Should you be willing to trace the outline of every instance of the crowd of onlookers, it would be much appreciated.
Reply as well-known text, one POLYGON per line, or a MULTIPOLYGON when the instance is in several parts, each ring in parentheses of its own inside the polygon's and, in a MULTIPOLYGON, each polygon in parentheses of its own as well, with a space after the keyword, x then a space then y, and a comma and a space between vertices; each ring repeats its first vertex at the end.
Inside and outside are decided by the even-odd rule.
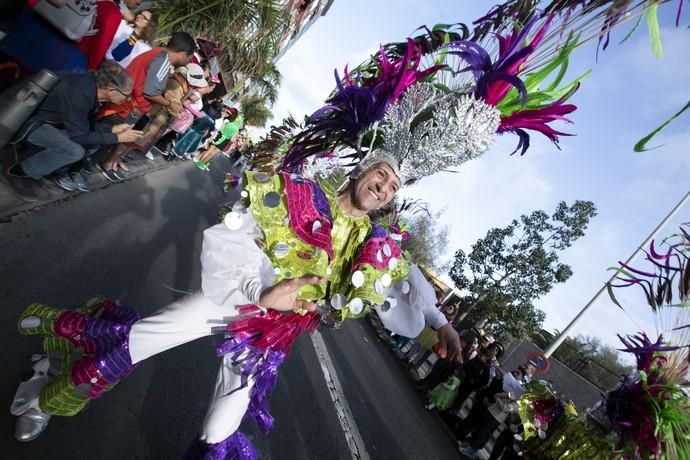
MULTIPOLYGON (((522 428, 517 411, 517 402, 525 390, 525 385, 532 378, 535 368, 529 364, 521 365, 516 369, 506 370, 501 367, 499 360, 505 348, 478 324, 459 332, 463 353, 461 365, 441 359, 434 360, 432 368, 424 370, 417 383, 418 388, 425 392, 426 408, 440 413, 457 436, 460 453, 466 458, 476 458, 480 450, 485 449, 491 459, 516 459, 522 456, 522 445, 519 441, 522 428)), ((436 340, 436 332, 427 327, 417 338, 394 337, 382 330, 389 342, 410 369, 419 369, 434 356, 433 345, 436 340)), ((441 307, 450 323, 455 317, 457 308, 453 305, 441 307)), ((380 329, 381 325, 374 319, 374 324, 380 329)))
POLYGON ((12 138, 18 158, 5 171, 6 179, 19 196, 30 201, 36 199, 34 185, 47 178, 66 191, 90 191, 83 174, 100 174, 110 181, 124 181, 129 170, 127 162, 139 154, 151 160, 159 154, 169 159, 191 159, 199 169, 206 170, 217 154, 238 155, 247 141, 243 117, 226 95, 218 60, 219 45, 179 31, 167 34, 161 46, 156 41, 158 24, 156 10, 138 0, 29 0, 0 40, 0 67, 14 69, 10 78, 5 70, 1 83, 7 92, 17 92, 31 75, 47 70, 56 74, 59 80, 12 138))

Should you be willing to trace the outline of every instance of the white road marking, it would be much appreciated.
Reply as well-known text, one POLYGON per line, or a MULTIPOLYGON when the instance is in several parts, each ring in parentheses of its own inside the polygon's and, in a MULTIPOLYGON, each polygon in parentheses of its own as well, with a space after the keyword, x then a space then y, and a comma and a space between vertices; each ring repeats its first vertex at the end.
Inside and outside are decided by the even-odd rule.
POLYGON ((320 333, 317 331, 310 336, 325 378, 328 390, 335 407, 336 413, 352 455, 352 460, 369 460, 370 458, 355 422, 340 383, 324 341, 320 333))

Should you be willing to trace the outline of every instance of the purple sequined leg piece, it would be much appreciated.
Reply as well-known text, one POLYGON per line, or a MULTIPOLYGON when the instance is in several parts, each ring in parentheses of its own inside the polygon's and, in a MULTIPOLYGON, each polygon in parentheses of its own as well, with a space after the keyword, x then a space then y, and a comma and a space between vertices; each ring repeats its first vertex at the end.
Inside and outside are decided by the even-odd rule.
POLYGON ((137 313, 127 307, 116 306, 108 316, 108 320, 97 318, 88 318, 84 330, 84 336, 95 343, 97 351, 94 358, 96 367, 106 381, 113 384, 129 374, 132 368, 132 363, 128 347, 131 324, 140 317, 137 313))
POLYGON ((209 444, 197 439, 189 448, 185 456, 185 460, 259 460, 258 455, 253 445, 245 435, 239 431, 237 431, 223 441, 213 444, 209 444))
POLYGON ((115 305, 112 309, 104 318, 110 321, 130 326, 135 322, 139 320, 141 317, 136 311, 128 307, 120 305, 115 305))

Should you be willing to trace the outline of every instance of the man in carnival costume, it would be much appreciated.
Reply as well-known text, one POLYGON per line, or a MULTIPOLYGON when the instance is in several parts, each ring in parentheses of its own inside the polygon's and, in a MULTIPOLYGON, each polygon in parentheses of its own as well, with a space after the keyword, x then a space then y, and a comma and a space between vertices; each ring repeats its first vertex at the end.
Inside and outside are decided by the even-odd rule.
MULTIPOLYGON (((543 115, 536 124, 523 115, 503 125, 506 112, 495 107, 509 91, 494 87, 507 70, 484 65, 472 94, 431 84, 437 73, 454 70, 432 58, 433 65, 423 68, 421 56, 442 50, 442 55, 463 54, 470 45, 449 32, 439 35, 438 31, 405 42, 385 45, 377 55, 337 81, 338 88, 323 108, 306 118, 303 128, 294 124, 274 130, 258 150, 276 160, 276 152, 284 152, 274 173, 250 171, 244 177, 242 197, 220 223, 204 232, 201 292, 170 304, 149 318, 140 319, 133 310, 106 299, 90 300, 77 311, 62 310, 39 304, 30 305, 19 318, 20 333, 45 335, 44 348, 47 354, 34 364, 34 377, 20 385, 11 409, 18 417, 15 437, 26 442, 34 439, 44 430, 51 415, 71 416, 129 374, 135 364, 160 352, 213 333, 225 333, 226 340, 216 348, 223 360, 214 392, 199 438, 186 455, 190 458, 256 458, 256 452, 238 428, 248 411, 265 434, 274 422, 267 409, 267 397, 275 384, 278 367, 301 332, 313 332, 320 323, 335 324, 375 309, 388 329, 405 336, 416 336, 426 323, 438 330, 442 347, 439 354, 457 360, 461 353, 458 335, 435 307, 434 291, 415 266, 407 263, 397 242, 400 238, 369 219, 368 213, 388 204, 402 185, 460 164, 483 153, 497 132, 516 130, 524 122, 533 128, 551 120, 543 115), (330 157, 356 165, 340 193, 325 180, 315 181, 301 174, 317 163, 330 157)), ((531 26, 507 38, 499 59, 528 55, 520 46, 531 26)))

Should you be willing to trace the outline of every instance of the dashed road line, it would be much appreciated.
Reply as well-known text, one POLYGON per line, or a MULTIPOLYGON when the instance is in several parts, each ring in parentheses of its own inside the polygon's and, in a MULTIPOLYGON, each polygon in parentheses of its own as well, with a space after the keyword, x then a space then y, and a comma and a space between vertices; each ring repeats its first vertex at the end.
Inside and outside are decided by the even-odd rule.
POLYGON ((343 430, 353 460, 369 460, 370 458, 358 429, 356 425, 343 391, 331 359, 321 334, 317 331, 311 337, 328 389, 336 411, 337 417, 343 430))

